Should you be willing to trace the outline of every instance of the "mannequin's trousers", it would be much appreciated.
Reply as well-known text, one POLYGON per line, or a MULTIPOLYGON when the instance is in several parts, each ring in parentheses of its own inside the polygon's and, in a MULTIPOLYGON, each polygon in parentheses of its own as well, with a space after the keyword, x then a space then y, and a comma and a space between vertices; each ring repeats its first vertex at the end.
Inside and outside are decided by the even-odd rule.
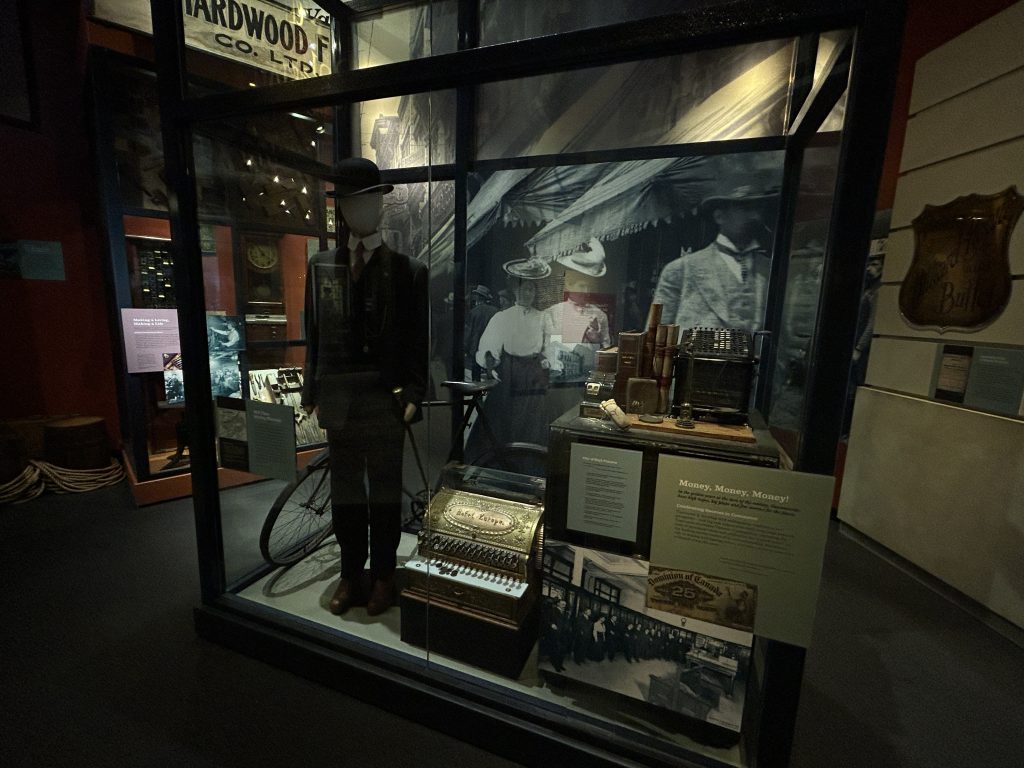
POLYGON ((327 429, 330 455, 333 528, 341 551, 341 577, 352 579, 360 576, 369 554, 371 579, 390 579, 396 567, 396 552, 401 536, 402 464, 405 430, 393 395, 378 384, 355 393, 343 426, 327 429))

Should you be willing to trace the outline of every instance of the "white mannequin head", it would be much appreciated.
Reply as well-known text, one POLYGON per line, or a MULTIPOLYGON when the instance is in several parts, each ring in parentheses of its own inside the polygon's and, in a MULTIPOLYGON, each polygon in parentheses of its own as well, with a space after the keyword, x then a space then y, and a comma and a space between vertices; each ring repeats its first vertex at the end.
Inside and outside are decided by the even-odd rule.
POLYGON ((377 231, 381 217, 383 206, 383 191, 376 190, 371 192, 339 198, 338 203, 342 218, 352 233, 359 237, 363 237, 377 231))

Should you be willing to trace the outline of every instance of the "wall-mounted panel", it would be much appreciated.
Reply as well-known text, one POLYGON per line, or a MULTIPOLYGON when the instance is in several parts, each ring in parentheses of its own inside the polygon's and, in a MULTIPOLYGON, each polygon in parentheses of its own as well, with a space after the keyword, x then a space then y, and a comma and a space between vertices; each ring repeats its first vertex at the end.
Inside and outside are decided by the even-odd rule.
POLYGON ((994 16, 920 59, 917 64, 909 113, 914 114, 939 102, 964 92, 997 76, 1024 66, 1024 48, 1021 44, 1021 30, 1024 26, 1024 3, 1017 4, 994 16))
POLYGON ((1024 421, 990 415, 912 397, 863 388, 858 393, 839 509, 840 519, 1014 623, 1024 628, 1024 570, 1021 566, 1021 553, 1024 549, 1024 421))
POLYGON ((874 338, 871 347, 865 384, 873 386, 926 397, 930 396, 931 381, 937 349, 936 344, 929 341, 922 341, 887 338, 874 338))
POLYGON ((942 102, 909 119, 900 171, 904 172, 946 159, 952 155, 977 150, 1018 137, 1022 131, 1021 116, 1024 112, 1024 67, 983 84, 952 99, 942 102))

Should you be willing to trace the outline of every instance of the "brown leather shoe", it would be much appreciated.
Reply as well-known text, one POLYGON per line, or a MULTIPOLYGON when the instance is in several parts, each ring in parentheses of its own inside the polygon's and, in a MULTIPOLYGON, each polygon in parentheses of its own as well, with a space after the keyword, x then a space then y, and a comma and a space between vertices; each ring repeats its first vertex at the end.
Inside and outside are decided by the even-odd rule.
POLYGON ((364 592, 360 587, 359 580, 354 579, 342 578, 339 583, 329 604, 329 611, 334 615, 341 615, 345 613, 354 605, 365 604, 364 592))
POLYGON ((394 582, 392 577, 387 579, 379 579, 374 582, 367 605, 367 614, 370 616, 375 616, 383 613, 391 607, 394 603, 394 582))

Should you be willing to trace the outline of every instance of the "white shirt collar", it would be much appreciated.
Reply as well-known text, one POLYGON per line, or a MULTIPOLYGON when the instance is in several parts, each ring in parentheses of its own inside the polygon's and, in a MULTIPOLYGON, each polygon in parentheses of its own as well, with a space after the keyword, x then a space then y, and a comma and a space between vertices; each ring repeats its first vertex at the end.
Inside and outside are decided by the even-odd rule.
MULTIPOLYGON (((715 243, 730 251, 745 255, 750 254, 761 249, 760 243, 755 238, 745 249, 741 250, 726 236, 720 233, 716 238, 715 243)), ((742 282, 742 271, 739 263, 736 258, 730 253, 719 248, 718 251, 720 257, 727 268, 734 276, 736 280, 742 282)))
POLYGON ((348 248, 350 252, 354 252, 357 248, 358 244, 362 242, 364 249, 363 257, 364 263, 368 262, 374 251, 383 244, 382 238, 379 232, 374 232, 366 236, 360 237, 351 232, 348 241, 348 248))

